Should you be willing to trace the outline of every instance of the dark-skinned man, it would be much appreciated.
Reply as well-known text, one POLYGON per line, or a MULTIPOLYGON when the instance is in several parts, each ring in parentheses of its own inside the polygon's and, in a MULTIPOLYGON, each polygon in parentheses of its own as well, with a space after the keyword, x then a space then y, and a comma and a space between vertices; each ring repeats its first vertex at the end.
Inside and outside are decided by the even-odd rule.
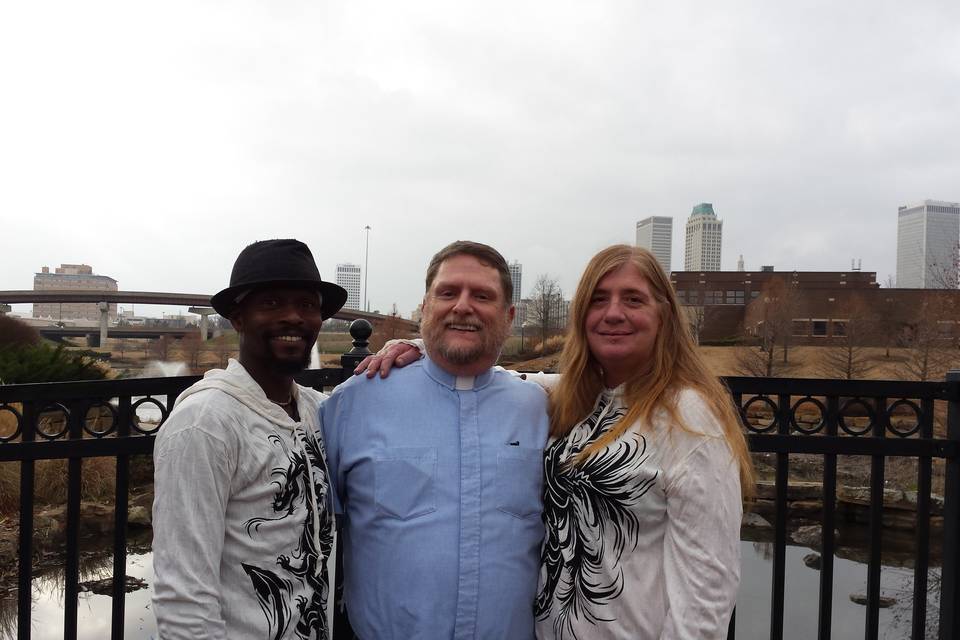
POLYGON ((157 436, 154 456, 156 496, 153 509, 155 589, 154 606, 161 640, 325 640, 328 636, 325 611, 328 588, 326 561, 332 545, 332 520, 324 447, 317 435, 317 414, 322 394, 294 383, 294 375, 306 368, 322 322, 342 308, 348 293, 336 285, 322 280, 308 246, 295 240, 266 240, 249 245, 238 255, 228 287, 211 298, 216 311, 230 320, 239 335, 239 360, 231 360, 225 370, 213 370, 183 393, 157 436))

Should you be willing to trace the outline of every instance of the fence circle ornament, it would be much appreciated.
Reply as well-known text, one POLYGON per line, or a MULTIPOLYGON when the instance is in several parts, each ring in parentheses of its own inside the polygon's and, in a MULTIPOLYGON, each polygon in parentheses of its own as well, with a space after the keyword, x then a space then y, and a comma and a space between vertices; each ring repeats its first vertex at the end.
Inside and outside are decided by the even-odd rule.
POLYGON ((0 405, 0 412, 8 412, 13 415, 16 423, 16 426, 13 432, 7 435, 0 434, 0 443, 5 443, 10 442, 19 436, 22 431, 22 415, 14 406, 4 403, 0 405))
POLYGON ((795 403, 791 408, 789 418, 791 429, 807 435, 811 435, 821 432, 826 423, 826 417, 827 411, 825 405, 819 400, 810 396, 806 396, 795 403), (816 408, 819 415, 818 421, 811 427, 801 426, 801 423, 797 419, 798 410, 803 406, 811 404, 816 408))
POLYGON ((102 438, 111 433, 116 429, 119 422, 117 409, 110 403, 106 401, 94 401, 87 405, 87 409, 83 421, 83 429, 86 433, 95 438, 102 438), (89 427, 90 422, 95 421, 103 415, 100 411, 91 418, 90 411, 95 408, 99 409, 101 407, 106 407, 110 415, 110 422, 107 428, 102 430, 93 429, 89 427))
POLYGON ((68 432, 69 428, 70 411, 66 406, 58 402, 54 402, 43 406, 37 414, 36 423, 36 433, 46 440, 55 440, 61 437, 68 432), (63 413, 63 428, 54 434, 43 430, 41 426, 45 414, 54 414, 57 413, 63 413))
POLYGON ((130 426, 136 431, 145 435, 150 435, 156 433, 161 425, 166 421, 169 412, 163 404, 153 397, 148 396, 140 399, 131 405, 130 420, 130 426), (139 417, 136 410, 142 405, 154 405, 160 412, 160 419, 156 426, 150 429, 144 429, 139 426, 139 417))
POLYGON ((846 433, 853 436, 861 436, 867 434, 873 429, 876 419, 876 412, 869 404, 859 397, 849 398, 843 402, 838 413, 838 423, 841 429, 846 433), (861 428, 857 428, 854 422, 849 427, 846 422, 846 418, 855 418, 855 415, 848 415, 848 411, 852 408, 858 406, 863 407, 865 414, 869 419, 868 424, 861 428))
POLYGON ((923 411, 915 402, 905 399, 901 399, 892 403, 886 410, 887 423, 889 426, 889 431, 900 437, 910 437, 918 432, 923 421, 923 411), (893 418, 895 410, 901 407, 908 407, 913 413, 916 419, 915 423, 907 429, 894 426, 893 418))
POLYGON ((776 417, 778 409, 777 405, 767 396, 760 395, 752 398, 745 403, 741 410, 741 419, 748 430, 755 433, 765 433, 773 430, 776 426, 776 417), (750 409, 756 404, 764 405, 769 408, 773 416, 769 424, 763 425, 764 424, 754 425, 749 421, 750 409))

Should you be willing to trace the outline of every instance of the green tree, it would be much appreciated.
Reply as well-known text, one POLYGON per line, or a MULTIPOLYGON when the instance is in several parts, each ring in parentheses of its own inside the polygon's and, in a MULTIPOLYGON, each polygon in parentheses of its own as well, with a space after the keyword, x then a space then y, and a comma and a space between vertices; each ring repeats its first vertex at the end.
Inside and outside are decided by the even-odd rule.
POLYGON ((55 346, 42 342, 34 345, 13 345, 0 348, 0 384, 16 384, 104 379, 108 374, 95 361, 83 355, 70 352, 61 345, 55 346))

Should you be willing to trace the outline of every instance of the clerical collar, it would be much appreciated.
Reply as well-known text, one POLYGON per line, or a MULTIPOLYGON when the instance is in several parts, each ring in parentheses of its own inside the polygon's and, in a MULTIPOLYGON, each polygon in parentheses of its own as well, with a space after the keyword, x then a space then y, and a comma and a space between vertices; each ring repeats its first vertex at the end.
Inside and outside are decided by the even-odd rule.
POLYGON ((444 386, 457 391, 465 391, 481 389, 491 382, 494 372, 492 367, 476 376, 457 376, 448 372, 443 369, 426 355, 423 360, 425 370, 430 378, 444 386))

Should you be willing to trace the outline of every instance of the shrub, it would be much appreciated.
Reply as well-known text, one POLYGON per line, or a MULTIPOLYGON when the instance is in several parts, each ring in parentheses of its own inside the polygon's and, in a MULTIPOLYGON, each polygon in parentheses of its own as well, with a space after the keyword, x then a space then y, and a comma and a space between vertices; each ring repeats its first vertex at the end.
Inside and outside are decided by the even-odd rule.
POLYGON ((545 342, 539 342, 534 346, 533 351, 543 356, 557 353, 562 350, 565 342, 565 336, 561 335, 550 336, 545 342))
POLYGON ((40 342, 36 344, 10 345, 0 348, 0 384, 18 384, 44 382, 54 382, 105 379, 108 373, 88 357, 67 351, 62 345, 52 346, 48 343, 40 342))

